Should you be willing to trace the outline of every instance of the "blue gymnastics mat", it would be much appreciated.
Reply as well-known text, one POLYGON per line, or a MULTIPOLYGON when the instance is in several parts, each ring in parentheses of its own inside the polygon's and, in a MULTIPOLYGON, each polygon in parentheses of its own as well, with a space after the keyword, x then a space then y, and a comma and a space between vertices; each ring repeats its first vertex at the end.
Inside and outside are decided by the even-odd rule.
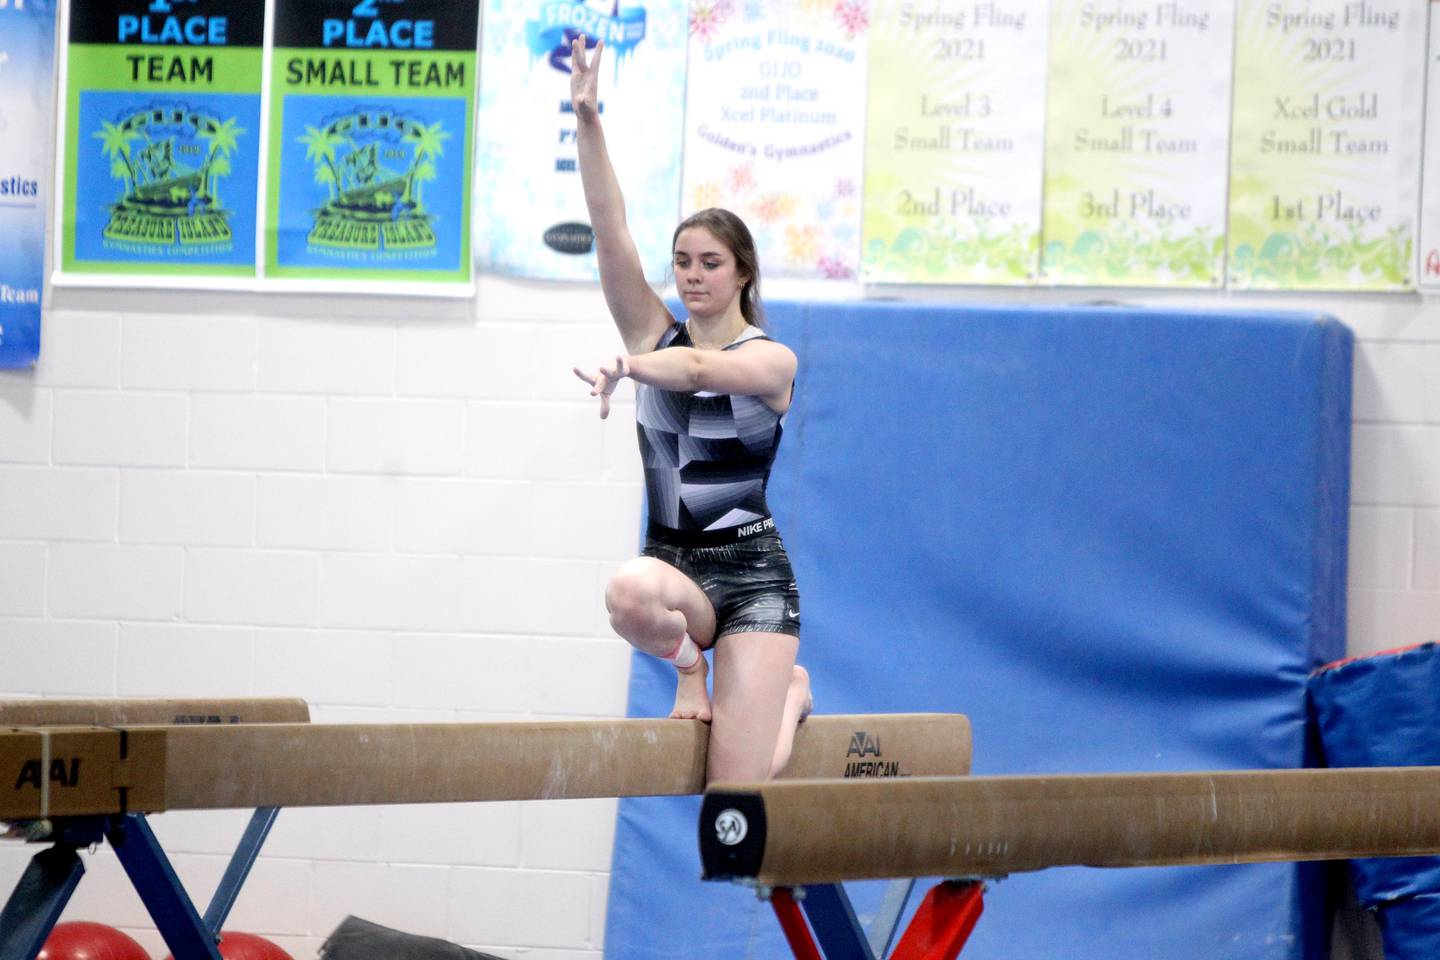
MULTIPOLYGON (((1352 334, 1335 319, 1314 315, 1109 308, 797 303, 770 306, 772 331, 801 357, 796 397, 771 483, 771 501, 800 582, 804 631, 800 657, 812 673, 820 713, 962 711, 973 719, 977 775, 1300 767, 1312 760, 1306 717, 1306 674, 1344 653, 1352 334)), ((1149 869, 1064 868, 1010 877, 988 888, 985 913, 963 955, 973 960, 1319 959, 1329 951, 1321 868, 1309 864, 1149 869)), ((621 801, 609 895, 605 954, 615 960, 790 957, 770 909, 745 888, 699 882, 696 797, 621 801)), ((673 695, 673 669, 641 656, 632 664, 630 714, 664 715, 673 695)), ((849 884, 862 921, 877 907, 885 884, 849 884)))

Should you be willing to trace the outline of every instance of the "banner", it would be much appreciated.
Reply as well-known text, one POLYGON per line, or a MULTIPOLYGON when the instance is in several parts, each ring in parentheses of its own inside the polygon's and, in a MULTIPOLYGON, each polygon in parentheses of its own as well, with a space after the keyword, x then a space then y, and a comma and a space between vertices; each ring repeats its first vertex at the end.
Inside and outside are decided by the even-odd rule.
POLYGON ((1427 62, 1431 65, 1427 73, 1425 128, 1423 159, 1421 220, 1419 227, 1419 283, 1422 290, 1428 293, 1440 291, 1440 65, 1440 6, 1440 0, 1431 0, 1427 62))
POLYGON ((15 0, 0 4, 0 368, 32 366, 38 358, 44 277, 46 206, 51 184, 48 167, 54 80, 53 68, 56 6, 53 0, 15 0))
POLYGON ((683 100, 677 93, 685 84, 686 0, 653 0, 644 4, 601 0, 489 0, 485 8, 477 154, 475 242, 480 268, 513 275, 559 279, 594 280, 598 275, 591 227, 580 180, 569 90, 571 43, 583 31, 589 44, 604 39, 598 90, 608 151, 625 197, 628 224, 647 277, 654 283, 665 279, 670 263, 670 238, 678 217, 683 100))
POLYGON ((955 0, 920 7, 906 0, 878 0, 873 7, 869 52, 870 76, 866 145, 863 279, 870 282, 989 284, 1033 284, 1039 268, 1048 0, 1010 0, 1004 3, 955 0))
POLYGON ((470 243, 470 196, 478 5, 430 0, 275 0, 265 206, 264 277, 306 281, 305 288, 356 289, 353 281, 384 281, 384 289, 439 293, 465 296, 473 290, 470 243))
POLYGON ((715 206, 728 208, 745 220, 756 240, 764 277, 855 278, 860 253, 861 191, 866 93, 867 44, 870 26, 869 0, 693 0, 691 7, 689 72, 686 97, 682 213, 715 206))
POLYGON ((60 282, 90 274, 104 274, 108 283, 164 283, 181 276, 254 278, 259 149, 263 10, 249 0, 72 0, 67 10, 63 105, 62 196, 59 240, 60 282))
POLYGON ((1241 0, 1238 17, 1229 232, 1229 282, 1232 289, 1405 290, 1413 287, 1420 160, 1426 4, 1408 0, 1241 0))
POLYGON ((1173 0, 1114 0, 1101 6, 1085 0, 1057 0, 1053 7, 1046 146, 1043 280, 1055 284, 1218 288, 1223 282, 1229 119, 1234 13, 1232 0, 1173 0))

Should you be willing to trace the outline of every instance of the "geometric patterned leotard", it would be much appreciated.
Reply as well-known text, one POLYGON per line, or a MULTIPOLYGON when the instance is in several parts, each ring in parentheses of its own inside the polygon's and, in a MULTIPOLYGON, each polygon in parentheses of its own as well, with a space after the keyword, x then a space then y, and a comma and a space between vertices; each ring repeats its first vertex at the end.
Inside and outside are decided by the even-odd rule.
MULTIPOLYGON (((784 415, 775 413, 760 397, 699 392, 673 391, 636 383, 637 431, 645 476, 649 522, 674 532, 678 538, 732 530, 770 519, 765 494, 771 467, 783 432, 784 415)), ((676 322, 662 335, 655 349, 693 346, 686 325, 676 322)), ((753 339, 769 339, 757 328, 748 324, 743 333, 723 349, 732 350, 753 339)))

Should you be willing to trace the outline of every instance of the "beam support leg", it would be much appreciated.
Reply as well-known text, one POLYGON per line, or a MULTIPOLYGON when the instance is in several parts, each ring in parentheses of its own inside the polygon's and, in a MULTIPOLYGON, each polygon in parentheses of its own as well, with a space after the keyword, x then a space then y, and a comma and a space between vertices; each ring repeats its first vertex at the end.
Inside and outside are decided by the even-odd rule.
POLYGON ((63 911, 85 871, 83 863, 73 847, 62 842, 34 855, 0 914, 0 960, 35 960, 63 911))
POLYGON ((827 960, 876 960, 865 932, 842 885, 834 883, 805 886, 804 899, 800 902, 827 960))
POLYGON ((975 881, 945 881, 929 891, 889 960, 955 960, 974 928, 983 910, 982 883, 975 881))
POLYGON ((107 832, 107 838, 175 960, 220 960, 216 934, 207 929, 143 816, 138 814, 129 814, 113 819, 107 832))
POLYGON ((811 934, 805 918, 795 898, 791 889, 782 887, 770 891, 770 902, 796 960, 823 960, 811 934))
POLYGON ((255 811, 205 913, 203 920, 205 927, 212 933, 218 936, 273 824, 280 808, 264 807, 255 811))

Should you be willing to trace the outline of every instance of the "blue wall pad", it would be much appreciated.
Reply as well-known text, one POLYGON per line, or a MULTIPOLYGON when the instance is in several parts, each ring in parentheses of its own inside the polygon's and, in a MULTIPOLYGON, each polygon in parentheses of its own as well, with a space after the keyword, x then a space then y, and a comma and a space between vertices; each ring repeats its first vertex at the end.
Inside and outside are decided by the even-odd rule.
MULTIPOLYGON (((1317 671, 1310 679, 1311 701, 1325 763, 1330 767, 1440 765, 1440 645, 1428 644, 1340 662, 1317 671)), ((1440 857, 1356 859, 1350 865, 1357 900, 1364 908, 1377 910, 1388 959, 1393 960, 1440 956, 1440 857)))
MULTIPOLYGON (((819 712, 955 711, 973 718, 976 774, 1299 767, 1307 764, 1306 679, 1312 669, 1343 654, 1352 334, 1334 319, 1313 315, 1106 308, 813 303, 771 305, 772 330, 801 357, 797 393, 771 483, 771 502, 800 579, 803 616, 802 661, 811 669, 819 712)), ((1309 958, 1324 956, 1328 934, 1317 867, 1274 865, 1115 870, 1067 868, 1016 876, 991 886, 984 915, 963 956, 977 960, 1101 960, 1309 958)), ((620 959, 789 957, 773 915, 747 889, 699 882, 696 798, 621 802, 608 904, 606 957, 620 959)), ((673 697, 673 668, 637 656, 629 692, 631 715, 664 715, 673 697)), ((862 921, 879 905, 884 884, 852 890, 862 921)))

